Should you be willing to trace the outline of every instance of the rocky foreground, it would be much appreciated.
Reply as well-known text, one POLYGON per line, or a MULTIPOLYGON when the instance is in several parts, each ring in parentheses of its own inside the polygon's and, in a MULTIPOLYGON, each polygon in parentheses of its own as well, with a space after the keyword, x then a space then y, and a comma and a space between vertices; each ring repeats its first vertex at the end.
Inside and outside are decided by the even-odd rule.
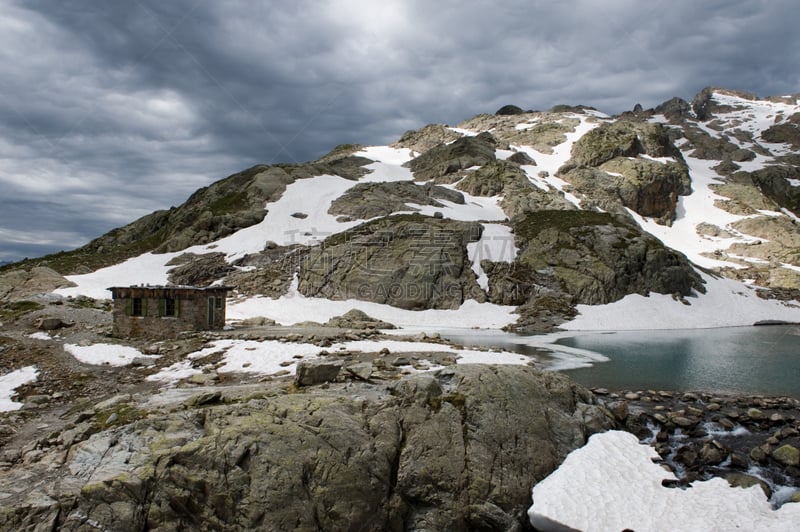
POLYGON ((531 485, 551 473, 570 451, 582 445, 591 433, 611 428, 613 420, 589 392, 563 376, 526 367, 453 366, 436 372, 413 375, 391 382, 363 382, 356 379, 305 387, 286 381, 224 387, 173 389, 154 395, 118 395, 101 402, 77 407, 58 416, 66 423, 55 432, 42 422, 41 430, 6 445, 0 481, 0 528, 7 530, 174 530, 178 529, 353 530, 526 530, 531 485))
POLYGON ((86 365, 65 352, 60 344, 108 342, 109 314, 90 300, 67 300, 45 305, 6 305, 0 347, 4 362, 14 367, 37 365, 38 379, 16 390, 23 409, 0 414, 0 530, 173 530, 177 529, 352 530, 527 530, 532 486, 555 470, 569 452, 583 445, 592 433, 621 427, 654 446, 677 477, 676 489, 694 480, 721 475, 737 486, 760 485, 775 503, 799 498, 800 401, 796 399, 656 391, 588 390, 561 375, 523 366, 456 365, 454 355, 425 353, 423 357, 376 348, 374 352, 337 352, 297 364, 297 376, 263 377, 213 371, 196 374, 169 388, 145 379, 222 335, 259 340, 314 342, 321 350, 342 339, 370 339, 381 345, 375 321, 355 311, 325 323, 280 328, 264 320, 252 320, 227 333, 195 334, 155 345, 139 344, 142 352, 159 352, 159 358, 124 367, 86 365), (43 341, 33 332, 58 324, 58 334, 43 341), (445 368, 432 372, 420 359, 445 368))

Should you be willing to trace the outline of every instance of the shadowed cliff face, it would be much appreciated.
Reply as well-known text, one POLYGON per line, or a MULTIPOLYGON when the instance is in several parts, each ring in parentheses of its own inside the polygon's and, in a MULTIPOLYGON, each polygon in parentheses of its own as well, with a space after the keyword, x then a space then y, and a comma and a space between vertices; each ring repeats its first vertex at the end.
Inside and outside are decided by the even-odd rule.
POLYGON ((431 530, 525 529, 531 485, 551 473, 569 451, 582 445, 590 433, 611 427, 610 415, 593 403, 592 395, 562 376, 527 368, 464 366, 406 378, 389 385, 354 384, 292 393, 274 389, 237 396, 231 391, 192 398, 177 409, 168 405, 148 411, 137 405, 137 421, 89 436, 80 426, 58 437, 64 447, 49 450, 64 459, 64 467, 47 470, 48 456, 32 466, 7 470, 0 481, 3 491, 17 493, 10 485, 21 475, 42 470, 26 491, 4 500, 0 523, 4 529, 21 529, 41 523, 64 530, 81 530, 86 524, 118 530, 173 529, 204 527, 229 529, 431 530))

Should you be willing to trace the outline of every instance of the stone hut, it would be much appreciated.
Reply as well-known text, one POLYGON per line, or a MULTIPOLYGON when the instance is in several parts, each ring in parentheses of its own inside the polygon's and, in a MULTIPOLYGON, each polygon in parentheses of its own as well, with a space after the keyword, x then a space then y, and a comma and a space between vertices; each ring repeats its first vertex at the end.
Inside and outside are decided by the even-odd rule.
POLYGON ((156 338, 175 338, 180 332, 221 329, 225 326, 227 293, 233 288, 225 286, 196 287, 180 286, 130 286, 130 287, 110 287, 113 299, 113 324, 112 335, 119 337, 133 337, 142 336, 156 338))

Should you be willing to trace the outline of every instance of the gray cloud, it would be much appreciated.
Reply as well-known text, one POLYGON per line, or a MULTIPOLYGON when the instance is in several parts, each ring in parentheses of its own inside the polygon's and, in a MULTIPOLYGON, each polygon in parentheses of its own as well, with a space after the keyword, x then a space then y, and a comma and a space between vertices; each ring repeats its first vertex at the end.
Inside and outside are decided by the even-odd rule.
POLYGON ((492 112, 507 103, 543 110, 557 103, 588 104, 612 114, 631 108, 637 102, 650 107, 676 95, 689 99, 707 84, 742 89, 766 96, 800 91, 800 39, 793 27, 800 14, 800 6, 791 0, 645 3, 622 0, 605 2, 491 1, 387 1, 346 0, 278 2, 176 0, 117 2, 34 0, 7 3, 0 21, 0 220, 0 260, 40 254, 72 247, 153 210, 179 204, 197 188, 256 163, 304 161, 319 156, 340 142, 387 143, 405 131, 432 122, 456 123, 480 112, 492 112))

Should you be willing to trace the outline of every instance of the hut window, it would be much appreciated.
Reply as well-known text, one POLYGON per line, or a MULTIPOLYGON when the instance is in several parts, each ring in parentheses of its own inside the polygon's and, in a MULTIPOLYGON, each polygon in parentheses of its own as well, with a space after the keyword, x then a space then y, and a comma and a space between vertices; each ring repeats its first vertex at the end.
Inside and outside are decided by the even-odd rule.
POLYGON ((159 307, 160 313, 162 317, 178 317, 179 313, 179 301, 175 298, 164 298, 159 301, 159 307))
POLYGON ((130 310, 129 315, 134 316, 144 316, 144 307, 142 298, 132 298, 130 301, 130 310))
POLYGON ((223 308, 223 303, 224 299, 221 297, 217 297, 216 300, 216 309, 218 309, 218 310, 223 308))

